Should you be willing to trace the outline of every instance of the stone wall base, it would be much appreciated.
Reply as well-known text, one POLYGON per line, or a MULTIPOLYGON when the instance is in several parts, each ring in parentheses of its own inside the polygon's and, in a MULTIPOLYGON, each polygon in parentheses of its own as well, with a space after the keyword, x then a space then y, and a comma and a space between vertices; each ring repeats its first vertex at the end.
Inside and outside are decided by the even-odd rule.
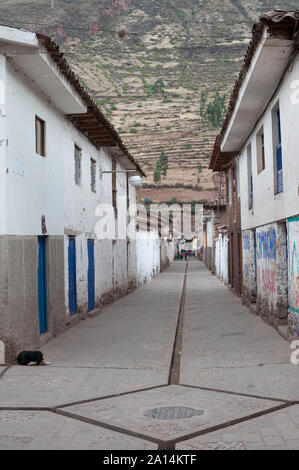
MULTIPOLYGON (((1 308, 0 323, 0 340, 5 344, 5 363, 14 362, 19 352, 28 349, 40 349, 43 335, 40 335, 39 326, 38 303, 38 236, 20 236, 2 235, 0 239, 0 304, 1 308)), ((64 288, 64 236, 49 236, 46 240, 47 278, 47 307, 48 329, 46 334, 55 336, 65 329, 64 288)))
POLYGON ((110 290, 106 292, 101 296, 100 301, 96 302, 95 309, 89 312, 87 303, 83 305, 78 305, 78 312, 74 315, 70 316, 68 313, 65 327, 70 328, 79 324, 83 320, 89 319, 101 314, 104 307, 111 304, 117 300, 129 294, 138 288, 137 284, 136 279, 130 279, 129 283, 125 286, 115 288, 110 290))
POLYGON ((243 284, 242 300, 244 305, 251 306, 252 304, 256 304, 256 291, 255 289, 251 289, 244 285, 243 284))

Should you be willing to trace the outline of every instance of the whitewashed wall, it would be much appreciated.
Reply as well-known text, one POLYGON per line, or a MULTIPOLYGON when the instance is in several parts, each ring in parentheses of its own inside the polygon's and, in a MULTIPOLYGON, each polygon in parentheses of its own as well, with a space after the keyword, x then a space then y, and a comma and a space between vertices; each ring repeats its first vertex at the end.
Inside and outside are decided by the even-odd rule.
POLYGON ((294 82, 298 80, 299 74, 299 56, 297 56, 294 66, 288 72, 278 92, 269 105, 264 115, 257 125, 253 133, 245 144, 240 156, 240 178, 241 184, 240 188, 242 231, 296 215, 299 213, 299 199, 298 195, 299 181, 299 160, 298 156, 299 138, 299 92, 295 96, 294 82), (283 178, 284 190, 282 194, 274 195, 274 175, 273 166, 274 152, 272 140, 272 110, 279 99, 280 106, 282 143, 283 178), (257 153, 256 136, 262 125, 264 126, 265 144, 265 170, 257 174, 257 153), (252 150, 253 189, 254 193, 253 210, 248 210, 247 146, 251 143, 252 150), (297 97, 298 104, 291 102, 297 97))
MULTIPOLYGON (((64 163, 65 185, 64 211, 65 215, 65 295, 66 309, 68 313, 68 239, 70 235, 76 236, 77 301, 79 311, 87 311, 88 293, 87 272, 88 266, 87 239, 94 239, 95 259, 95 300, 96 306, 100 306, 104 296, 113 295, 117 289, 120 293, 136 280, 136 254, 134 241, 130 243, 127 250, 127 240, 98 239, 95 230, 99 219, 96 215, 97 206, 103 204, 112 204, 112 177, 111 173, 103 174, 100 178, 100 170, 109 171, 113 168, 108 149, 97 150, 80 132, 78 132, 70 123, 64 122, 64 163), (81 163, 81 182, 79 186, 75 184, 74 175, 74 148, 75 144, 82 150, 81 163), (90 158, 96 161, 96 193, 91 191, 90 158)), ((124 205, 123 209, 119 208, 118 214, 119 218, 121 211, 126 212, 126 173, 117 173, 117 195, 119 204, 121 197, 124 205)), ((130 199, 134 204, 136 200, 135 189, 130 184, 130 199)), ((124 169, 117 165, 117 170, 124 169)))
POLYGON ((7 164, 6 139, 6 104, 7 100, 6 95, 6 60, 4 55, 0 54, 0 133, 1 137, 0 148, 0 211, 0 234, 6 234, 6 181, 7 179, 6 170, 8 166, 7 164))
POLYGON ((288 288, 288 303, 289 313, 288 322, 289 332, 291 336, 299 337, 299 217, 289 218, 287 225, 288 233, 288 281, 289 279, 288 288))
POLYGON ((213 245, 213 224, 212 220, 209 219, 207 222, 207 247, 211 248, 213 245))
MULTIPOLYGON (((45 216, 48 235, 64 235, 65 294, 65 308, 68 316, 68 250, 69 236, 76 236, 77 300, 79 311, 83 312, 87 310, 88 293, 87 278, 88 263, 87 240, 94 239, 95 255, 95 284, 96 306, 102 302, 103 296, 115 295, 116 291, 123 293, 138 280, 139 284, 160 272, 160 248, 158 240, 148 242, 140 240, 128 242, 126 238, 122 240, 97 240, 95 229, 98 220, 95 214, 96 207, 102 203, 112 204, 112 174, 104 174, 100 179, 99 170, 111 170, 111 160, 108 149, 97 150, 41 93, 8 63, 4 57, 0 55, 0 127, 2 140, 0 144, 0 194, 1 198, 0 221, 0 234, 25 235, 42 235, 41 217, 45 216), (35 115, 46 121, 46 157, 38 156, 35 151, 35 115), (74 179, 74 144, 82 148, 82 178, 80 187, 76 185, 74 179), (96 193, 91 191, 90 182, 90 157, 96 161, 96 193)), ((126 200, 126 173, 118 173, 117 178, 118 199, 122 197, 126 200)), ((130 201, 136 203, 136 190, 130 185, 130 201)), ((118 170, 123 168, 117 165, 118 170)))
MULTIPOLYGON (((108 150, 99 151, 57 110, 29 83, 1 56, 0 61, 0 102, 1 110, 0 123, 3 139, 0 143, 1 187, 0 234, 27 235, 42 235, 41 217, 46 216, 47 235, 65 235, 65 303, 68 311, 68 235, 76 235, 77 275, 77 287, 78 305, 85 310, 87 303, 87 239, 95 239, 95 282, 96 302, 99 302, 102 295, 118 287, 126 287, 136 276, 136 254, 134 241, 127 250, 126 240, 115 241, 114 284, 112 269, 112 240, 97 241, 95 233, 96 221, 95 210, 98 203, 112 203, 111 173, 99 177, 99 169, 111 171, 111 161, 108 150), (35 115, 46 121, 46 156, 43 157, 35 153, 35 115), (74 182, 74 144, 82 148, 82 181, 79 188, 74 182), (94 194, 90 188, 90 157, 97 162, 96 182, 98 191, 94 194), (129 264, 126 260, 129 253, 129 264)), ((117 174, 117 183, 118 197, 126 197, 126 174, 117 174)), ((130 199, 134 204, 136 200, 136 190, 130 185, 130 199)), ((123 169, 118 164, 117 169, 123 169)))
POLYGON ((228 284, 228 238, 227 234, 220 234, 216 240, 215 257, 215 267, 217 276, 224 284, 228 284))
MULTIPOLYGON (((62 125, 63 117, 41 96, 33 90, 32 85, 28 83, 6 62, 2 59, 1 63, 2 77, 6 79, 5 102, 2 106, 6 116, 5 134, 1 135, 1 145, 2 153, 5 148, 5 159, 1 173, 6 182, 6 219, 5 228, 2 221, 2 233, 14 235, 42 235, 41 216, 45 216, 48 235, 63 235, 63 156, 61 144, 63 135, 62 125), (35 115, 46 121, 46 157, 35 154, 35 115)), ((0 217, 3 221, 3 212, 0 217)))
POLYGON ((174 261, 175 258, 177 253, 177 249, 176 242, 174 241, 169 241, 167 247, 167 252, 168 260, 170 264, 174 261))
POLYGON ((137 271, 137 284, 141 285, 145 282, 147 282, 160 273, 160 242, 157 231, 149 232, 141 231, 137 232, 136 239, 136 249, 137 271))

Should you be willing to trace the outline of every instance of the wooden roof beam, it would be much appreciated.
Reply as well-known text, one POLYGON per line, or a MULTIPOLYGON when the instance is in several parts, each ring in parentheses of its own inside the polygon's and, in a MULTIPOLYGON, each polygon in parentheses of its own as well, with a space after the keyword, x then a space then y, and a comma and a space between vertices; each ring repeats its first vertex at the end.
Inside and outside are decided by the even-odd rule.
MULTIPOLYGON (((77 124, 79 125, 81 129, 88 131, 89 130, 94 130, 99 128, 99 126, 94 124, 95 123, 79 123, 81 124, 77 124)), ((100 128, 104 130, 103 131, 107 133, 107 131, 102 127, 100 128)))
POLYGON ((71 121, 77 125, 83 125, 87 124, 89 125, 93 125, 97 127, 101 126, 102 127, 104 128, 99 121, 96 120, 91 118, 80 119, 76 118, 71 118, 71 121))
POLYGON ((112 146, 112 147, 116 146, 116 144, 113 140, 109 139, 106 139, 98 137, 90 137, 91 140, 95 141, 99 144, 103 146, 108 146, 108 147, 112 146))
POLYGON ((92 137, 94 136, 107 137, 107 139, 111 139, 114 140, 108 132, 102 132, 99 130, 94 129, 94 130, 89 130, 84 131, 86 132, 92 137))
POLYGON ((75 113, 73 114, 68 114, 69 119, 70 118, 79 119, 91 118, 95 118, 93 114, 91 113, 75 113))

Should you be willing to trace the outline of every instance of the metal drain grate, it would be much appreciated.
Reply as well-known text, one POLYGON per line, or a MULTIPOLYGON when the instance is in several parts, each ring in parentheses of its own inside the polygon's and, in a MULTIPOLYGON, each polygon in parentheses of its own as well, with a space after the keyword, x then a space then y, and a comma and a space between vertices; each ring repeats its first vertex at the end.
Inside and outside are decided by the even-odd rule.
POLYGON ((154 419, 167 420, 173 420, 190 418, 197 415, 202 415, 204 412, 201 410, 197 410, 192 408, 184 407, 171 406, 167 407, 162 407, 148 410, 143 414, 146 416, 154 419))

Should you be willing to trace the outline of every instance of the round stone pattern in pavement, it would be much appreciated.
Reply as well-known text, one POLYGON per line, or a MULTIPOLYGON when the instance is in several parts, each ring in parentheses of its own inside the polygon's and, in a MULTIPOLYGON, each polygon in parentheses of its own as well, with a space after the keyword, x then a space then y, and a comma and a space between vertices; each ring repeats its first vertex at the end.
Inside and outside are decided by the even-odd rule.
POLYGON ((190 418, 197 415, 202 415, 204 412, 201 410, 197 410, 193 408, 173 406, 163 407, 151 409, 144 412, 144 416, 155 419, 166 420, 173 420, 190 418))

